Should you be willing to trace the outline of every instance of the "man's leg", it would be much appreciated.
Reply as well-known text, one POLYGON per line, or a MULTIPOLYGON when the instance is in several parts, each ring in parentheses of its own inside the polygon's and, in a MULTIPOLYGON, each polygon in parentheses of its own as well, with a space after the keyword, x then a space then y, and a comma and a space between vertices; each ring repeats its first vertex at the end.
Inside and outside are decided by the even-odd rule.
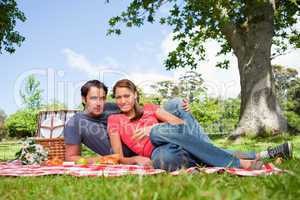
MULTIPOLYGON (((202 140, 206 142, 211 143, 210 139, 196 119, 192 116, 192 114, 183 110, 182 105, 182 100, 179 98, 175 98, 165 103, 164 108, 167 112, 171 113, 176 116, 184 120, 187 130, 185 131, 191 134, 192 134, 200 140, 202 140)), ((244 152, 234 151, 223 149, 225 151, 233 155, 238 158, 245 159, 256 159, 256 153, 254 152, 244 152)))
POLYGON ((153 151, 151 158, 152 159, 154 168, 165 169, 163 170, 170 171, 174 171, 183 168, 187 168, 191 167, 196 166, 197 162, 192 158, 193 156, 179 146, 174 144, 168 144, 162 145, 155 148, 153 151))

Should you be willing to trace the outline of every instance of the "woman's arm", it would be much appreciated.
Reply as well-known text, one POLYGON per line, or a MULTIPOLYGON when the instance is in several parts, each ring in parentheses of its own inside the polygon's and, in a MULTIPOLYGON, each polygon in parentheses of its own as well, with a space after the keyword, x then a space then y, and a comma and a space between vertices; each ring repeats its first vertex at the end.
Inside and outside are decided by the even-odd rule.
POLYGON ((134 164, 132 160, 130 159, 125 158, 123 153, 121 139, 119 134, 115 132, 110 132, 109 130, 109 135, 112 148, 115 154, 119 154, 120 156, 120 162, 124 164, 134 164))
POLYGON ((120 162, 124 164, 137 164, 149 166, 152 166, 152 163, 150 159, 146 157, 141 156, 125 157, 124 156, 122 148, 122 145, 120 135, 117 133, 111 132, 113 133, 109 133, 109 134, 111 145, 113 149, 114 153, 121 155, 120 156, 120 162))
POLYGON ((156 116, 158 120, 160 120, 162 122, 166 122, 172 124, 183 124, 184 122, 183 120, 172 114, 168 112, 161 108, 159 108, 155 113, 156 116))
MULTIPOLYGON (((155 115, 156 117, 159 121, 169 123, 175 125, 179 124, 183 124, 184 122, 183 120, 172 114, 168 112, 161 108, 159 108, 155 111, 155 115)), ((136 129, 134 133, 133 134, 132 138, 136 140, 140 140, 148 136, 149 136, 150 130, 153 129, 151 128, 157 124, 154 124, 154 125, 142 127, 143 128, 136 129)))

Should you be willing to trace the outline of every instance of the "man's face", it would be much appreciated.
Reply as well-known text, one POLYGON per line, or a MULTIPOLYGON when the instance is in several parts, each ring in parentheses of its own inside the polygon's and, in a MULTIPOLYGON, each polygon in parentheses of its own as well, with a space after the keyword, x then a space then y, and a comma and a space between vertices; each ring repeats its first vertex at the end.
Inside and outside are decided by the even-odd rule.
POLYGON ((96 117, 103 113, 104 105, 106 100, 106 96, 105 92, 102 88, 100 89, 96 87, 91 87, 85 99, 83 96, 82 99, 83 103, 85 103, 85 111, 90 115, 96 117))

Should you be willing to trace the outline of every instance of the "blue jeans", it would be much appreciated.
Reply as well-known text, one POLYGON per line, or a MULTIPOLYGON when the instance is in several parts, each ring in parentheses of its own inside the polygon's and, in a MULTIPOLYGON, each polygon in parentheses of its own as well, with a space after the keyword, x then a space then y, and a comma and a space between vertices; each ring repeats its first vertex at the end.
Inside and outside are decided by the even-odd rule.
POLYGON ((248 159, 255 159, 256 155, 255 152, 245 152, 231 151, 220 148, 213 145, 210 139, 196 120, 190 113, 184 111, 181 106, 182 102, 180 99, 173 99, 164 106, 165 110, 184 120, 184 124, 176 125, 172 125, 167 123, 163 123, 155 126, 151 129, 150 136, 151 141, 155 148, 152 153, 151 159, 155 168, 159 168, 171 171, 184 167, 194 166, 197 164, 206 164, 211 166, 228 167, 240 167, 240 163, 239 158, 248 159))

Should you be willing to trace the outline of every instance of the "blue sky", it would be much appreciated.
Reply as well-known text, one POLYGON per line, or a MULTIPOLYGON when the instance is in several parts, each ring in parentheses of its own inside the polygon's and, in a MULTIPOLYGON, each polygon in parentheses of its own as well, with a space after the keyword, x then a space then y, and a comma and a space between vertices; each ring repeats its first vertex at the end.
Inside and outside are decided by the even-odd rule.
MULTIPOLYGON (((23 107, 19 95, 19 91, 24 85, 24 81, 28 75, 33 74, 40 80, 43 91, 43 103, 51 102, 55 99, 66 104, 71 108, 80 104, 80 86, 86 81, 93 78, 98 78, 111 87, 114 82, 121 78, 130 78, 147 91, 147 86, 157 80, 176 79, 183 70, 168 71, 164 69, 162 63, 167 53, 175 47, 170 28, 156 24, 147 24, 141 28, 123 29, 123 35, 107 37, 106 32, 109 18, 118 14, 125 9, 128 1, 112 1, 107 5, 104 0, 74 1, 70 2, 65 0, 38 1, 30 0, 22 1, 18 0, 19 7, 25 14, 28 20, 24 23, 18 23, 17 30, 27 39, 12 55, 5 53, 0 55, 0 72, 1 76, 0 89, 0 109, 4 110, 6 114, 10 114, 23 107)), ((200 64, 199 72, 203 74, 210 96, 235 97, 239 92, 239 80, 235 57, 229 56, 233 67, 229 70, 214 69, 215 59, 215 52, 219 45, 212 41, 207 44, 208 55, 207 60, 200 64)), ((285 56, 280 57, 273 62, 292 67, 300 66, 296 61, 300 54, 298 49, 285 56)), ((167 9, 163 8, 161 14, 165 13, 167 9)))

